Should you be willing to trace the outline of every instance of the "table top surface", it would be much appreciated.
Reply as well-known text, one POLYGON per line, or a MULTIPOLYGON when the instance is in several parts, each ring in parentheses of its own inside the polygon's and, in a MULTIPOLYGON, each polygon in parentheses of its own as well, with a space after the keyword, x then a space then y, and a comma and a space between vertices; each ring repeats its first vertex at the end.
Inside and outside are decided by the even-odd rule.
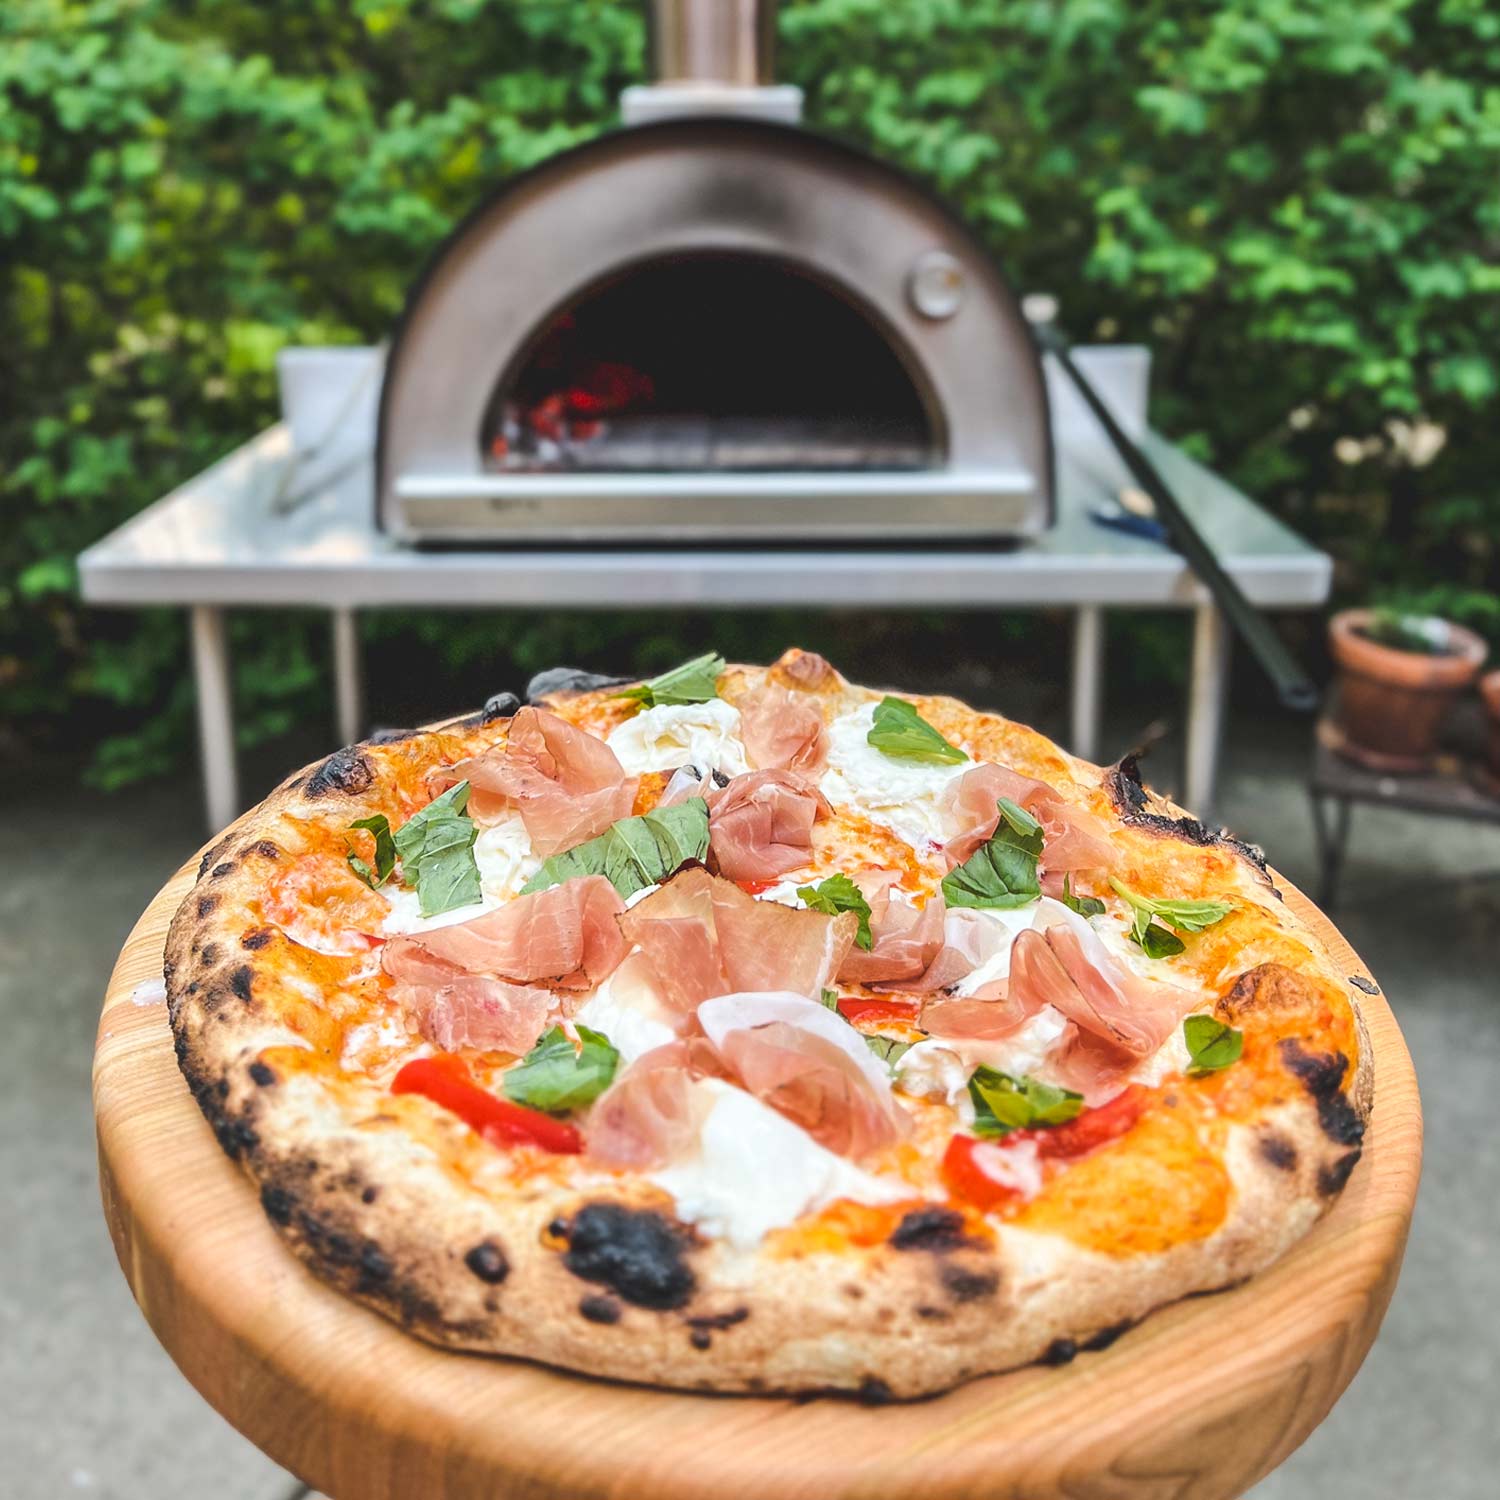
POLYGON ((1476 756, 1445 749, 1429 771, 1399 774, 1373 770, 1346 759, 1321 740, 1316 742, 1310 785, 1320 795, 1389 806, 1435 816, 1500 823, 1500 782, 1487 776, 1476 756))
MULTIPOLYGON (((94 1094, 105 1212, 122 1268, 153 1331, 204 1396, 247 1436, 310 1484, 340 1500, 505 1500, 699 1500, 774 1495, 790 1500, 1000 1500, 1220 1500, 1238 1494, 1284 1459, 1321 1421, 1365 1358, 1395 1285, 1420 1174, 1421 1118, 1415 1076, 1396 1022, 1383 997, 1351 988, 1365 1015, 1375 1059, 1375 1106, 1362 1160, 1332 1213, 1271 1269, 1237 1288, 1158 1311, 1112 1345, 1061 1368, 1032 1367, 972 1382, 934 1399, 873 1409, 850 1401, 701 1396, 606 1383, 515 1360, 453 1354, 423 1344, 314 1279, 279 1241, 244 1176, 222 1155, 179 1074, 162 1002, 138 987, 160 978, 164 930, 193 877, 190 864, 157 896, 124 946, 105 1000, 96 1052, 94 1094)), ((1349 977, 1369 974, 1335 929, 1297 891, 1286 898, 1314 926, 1349 977)))
MULTIPOLYGON (((1088 514, 1115 497, 1127 479, 1113 453, 1072 436, 1058 454, 1058 518, 1046 534, 1014 544, 777 548, 412 549, 375 529, 371 461, 361 457, 319 482, 315 472, 285 480, 293 449, 288 429, 278 423, 87 549, 79 559, 83 596, 98 604, 288 605, 362 607, 410 605, 583 607, 841 605, 886 607, 1040 605, 1193 606, 1209 598, 1178 554, 1163 545, 1100 526, 1088 514), (276 496, 305 490, 307 496, 285 515, 276 509, 276 496)), ((1157 435, 1147 434, 1142 444, 1252 601, 1264 607, 1312 608, 1325 601, 1331 576, 1330 560, 1218 476, 1157 435)))

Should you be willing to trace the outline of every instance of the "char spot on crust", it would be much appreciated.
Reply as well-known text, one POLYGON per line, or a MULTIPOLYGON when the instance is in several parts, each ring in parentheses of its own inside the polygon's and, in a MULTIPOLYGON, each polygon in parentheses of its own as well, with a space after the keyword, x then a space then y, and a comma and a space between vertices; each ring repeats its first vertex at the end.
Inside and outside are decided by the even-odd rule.
POLYGON ((1255 1011, 1290 1009, 1301 1004, 1306 994, 1306 981, 1294 971, 1281 964, 1268 961, 1240 974, 1232 986, 1216 1003, 1215 1013, 1220 1019, 1233 1022, 1255 1011))
POLYGON ((944 1287, 955 1302, 966 1303, 994 1296, 999 1287, 999 1276, 994 1270, 974 1270, 948 1261, 940 1267, 939 1275, 944 1287))
POLYGON ((257 951, 268 945, 274 937, 274 930, 269 927, 258 927, 246 931, 241 939, 241 946, 246 950, 257 951))
POLYGON ((1101 1329, 1086 1340, 1079 1346, 1082 1350, 1097 1352, 1108 1348, 1133 1326, 1131 1320, 1127 1319, 1101 1329))
POLYGON ((243 1002, 251 1001, 254 971, 249 964, 242 964, 235 967, 228 976, 228 984, 232 993, 243 1002))
POLYGON ((375 730, 369 735, 366 743, 377 746, 401 743, 417 736, 421 731, 409 728, 383 727, 375 730))
POLYGON ((955 1210, 936 1206, 909 1211, 901 1220, 890 1236, 889 1243, 893 1249, 900 1251, 922 1250, 943 1251, 955 1249, 969 1244, 963 1216, 955 1210))
POLYGON ((1341 1192, 1362 1155, 1362 1149, 1357 1147, 1320 1168, 1317 1177, 1317 1187, 1320 1194, 1325 1197, 1333 1197, 1341 1192))
POLYGON ((369 1185, 364 1188, 360 1196, 363 1203, 367 1205, 372 1204, 376 1201, 379 1195, 379 1188, 373 1185, 369 1185))
POLYGON ((205 967, 210 967, 218 962, 219 952, 217 944, 210 942, 203 947, 200 954, 200 961, 205 967))
POLYGON ((1257 1138, 1257 1148, 1260 1155, 1268 1164, 1282 1171, 1293 1171, 1297 1165, 1298 1157, 1295 1145, 1284 1137, 1274 1132, 1267 1131, 1257 1138))
POLYGON ((199 897, 197 904, 197 914, 200 919, 206 918, 217 906, 220 898, 216 895, 209 894, 199 897))
POLYGON ((619 1203, 599 1202, 586 1205, 573 1217, 564 1264, 578 1278, 605 1284, 629 1303, 662 1311, 683 1306, 691 1297, 697 1281, 685 1258, 690 1243, 682 1228, 656 1211, 631 1209, 619 1203))
POLYGON ((394 1272, 393 1262, 374 1241, 367 1241, 360 1251, 359 1258, 359 1266, 362 1280, 368 1284, 388 1281, 394 1272))
POLYGON ((723 1331, 747 1320, 750 1315, 750 1308, 741 1306, 725 1313, 697 1315, 687 1318, 686 1322, 693 1328, 711 1331, 723 1331))
POLYGON ((257 1059, 250 1064, 248 1071, 253 1082, 261 1087, 269 1087, 278 1081, 276 1072, 265 1063, 257 1059))
POLYGON ((585 1320, 598 1324, 611 1325, 618 1323, 622 1315, 622 1306, 615 1297, 605 1294, 591 1294, 582 1297, 578 1305, 578 1311, 585 1320))
POLYGON ((268 1184, 262 1188, 261 1200, 264 1211, 274 1224, 285 1226, 290 1222, 296 1205, 295 1195, 281 1187, 268 1184))
POLYGON ((696 1349, 702 1351, 709 1349, 712 1343, 712 1337, 709 1331, 702 1329, 693 1329, 689 1336, 689 1343, 696 1349))
POLYGON ((557 695, 577 695, 592 692, 604 687, 625 685, 636 679, 605 676, 570 667, 558 667, 545 670, 533 676, 525 689, 528 703, 536 704, 557 695))
POLYGON ((1039 1358, 1038 1363, 1050 1366, 1060 1366, 1073 1362, 1078 1352, 1077 1341, 1064 1337, 1053 1340, 1039 1358))
POLYGON ((510 1268, 508 1260, 500 1246, 492 1240, 485 1240, 474 1246, 465 1254, 464 1261, 469 1270, 482 1281, 494 1285, 502 1283, 508 1275, 510 1268))
POLYGON ((857 1399, 861 1404, 873 1406, 890 1404, 895 1398, 890 1386, 881 1378, 871 1375, 863 1379, 855 1394, 857 1399))
POLYGON ((205 878, 211 867, 218 863, 222 855, 227 849, 233 838, 233 834, 226 834, 206 850, 200 860, 197 877, 199 881, 205 878))
POLYGON ((522 704, 516 693, 508 692, 495 693, 485 703, 478 717, 481 723, 488 723, 498 719, 512 717, 522 704))
POLYGON ((1296 1038, 1286 1038, 1279 1044, 1281 1055, 1286 1066, 1303 1084, 1316 1103, 1320 1124, 1325 1134, 1338 1145, 1357 1146, 1362 1141, 1365 1127, 1341 1086, 1348 1067, 1348 1058, 1342 1052, 1318 1053, 1306 1051, 1296 1038))
POLYGON ((281 851, 278 845, 268 838, 262 838, 244 847, 241 851, 242 857, 256 856, 271 861, 275 861, 279 859, 281 851))
POLYGON ((225 860, 215 865, 210 872, 210 879, 220 879, 233 872, 237 866, 234 860, 225 860))
POLYGON ((1374 996, 1380 993, 1379 987, 1368 977, 1361 975, 1351 975, 1348 980, 1351 985, 1368 995, 1374 996))
POLYGON ((922 1319, 944 1321, 951 1319, 951 1313, 944 1309, 929 1305, 918 1305, 915 1310, 917 1316, 922 1319))
POLYGON ((1136 756, 1130 754, 1104 772, 1103 785, 1112 803, 1124 822, 1151 832, 1203 847, 1218 845, 1229 849, 1247 859, 1270 884, 1265 853, 1256 846, 1235 838, 1220 827, 1209 827, 1190 815, 1178 818, 1156 810, 1161 805, 1143 785, 1136 756))
POLYGON ((357 746, 349 746, 334 752, 309 776, 305 789, 306 796, 313 798, 333 795, 354 796, 367 791, 374 781, 374 770, 368 759, 357 746))

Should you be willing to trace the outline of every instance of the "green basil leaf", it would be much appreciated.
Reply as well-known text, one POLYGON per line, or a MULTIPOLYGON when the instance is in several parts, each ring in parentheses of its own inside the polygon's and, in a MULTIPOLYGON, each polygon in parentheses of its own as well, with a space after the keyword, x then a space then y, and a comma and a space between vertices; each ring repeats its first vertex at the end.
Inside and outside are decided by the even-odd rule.
POLYGON ((837 1013, 839 996, 836 990, 829 988, 824 988, 821 992, 820 1003, 826 1008, 837 1013))
POLYGON ((915 1044, 880 1035, 864 1035, 863 1039, 873 1054, 893 1069, 896 1063, 915 1044))
POLYGON ((844 911, 854 911, 858 917, 858 928, 855 941, 857 946, 867 951, 873 946, 870 925, 871 909, 866 898, 848 875, 839 873, 825 879, 816 886, 800 886, 797 893, 808 909, 835 916, 844 911))
POLYGON ((1199 1076, 1223 1069, 1239 1059, 1243 1050, 1243 1033, 1210 1014, 1202 1013, 1188 1016, 1183 1023, 1184 1036, 1191 1060, 1188 1070, 1189 1076, 1199 1076))
POLYGON ((1229 914, 1232 908, 1228 903, 1211 900, 1165 899, 1151 898, 1134 891, 1116 878, 1111 877, 1110 882, 1112 888, 1131 905, 1138 917, 1141 913, 1159 918, 1164 923, 1178 930, 1193 933, 1199 932, 1215 924, 1229 914))
POLYGON ((520 894, 531 894, 579 876, 600 874, 610 880, 623 899, 663 880, 688 861, 705 859, 709 843, 709 822, 707 805, 703 798, 691 798, 681 803, 640 816, 619 820, 602 835, 545 860, 535 875, 523 886, 520 894))
POLYGON ((481 901, 480 877, 472 847, 479 831, 466 811, 470 790, 469 783, 463 780, 415 814, 395 832, 393 841, 396 854, 400 856, 402 884, 418 892, 421 916, 431 916, 481 901))
POLYGON ((1181 938, 1167 928, 1148 918, 1144 925, 1138 925, 1132 932, 1132 936, 1147 956, 1153 959, 1164 959, 1176 956, 1185 951, 1185 945, 1181 938))
POLYGON ((348 825, 350 830, 364 830, 373 834, 375 847, 375 865, 373 869, 367 862, 355 853, 353 843, 348 841, 347 862, 356 875, 372 889, 377 889, 389 880, 395 869, 396 849, 387 817, 383 814, 376 814, 348 825))
POLYGON ((645 707, 692 704, 708 701, 717 695, 717 679, 725 669, 725 659, 717 653, 706 653, 638 686, 627 689, 614 696, 638 701, 645 707))
POLYGON ((1027 1076, 1014 1077, 982 1064, 971 1076, 968 1087, 975 1110, 973 1133, 978 1136, 992 1138, 1003 1136, 1017 1129, 1042 1127, 1060 1124, 1077 1117, 1083 1107, 1083 1095, 1027 1076))
POLYGON ((886 696, 877 707, 867 737, 868 743, 891 758, 930 763, 960 763, 970 759, 965 752, 951 743, 937 730, 923 719, 911 704, 893 696, 886 696))
POLYGON ((1082 897, 1074 895, 1071 886, 1071 872, 1064 875, 1062 898, 1063 903, 1076 913, 1086 918, 1104 914, 1106 908, 1103 901, 1094 897, 1082 897))
POLYGON ((561 1113, 581 1108, 599 1096, 612 1081, 619 1063, 619 1053, 606 1036, 579 1024, 576 1029, 580 1044, 577 1048, 560 1025, 548 1030, 522 1060, 503 1075, 502 1088, 506 1097, 515 1103, 546 1112, 561 1113))
POLYGON ((1011 800, 1001 797, 998 804, 1001 815, 994 834, 970 858, 942 879, 942 888, 948 907, 1013 909, 1029 904, 1040 896, 1038 864, 1043 848, 1044 837, 1040 823, 1011 800))

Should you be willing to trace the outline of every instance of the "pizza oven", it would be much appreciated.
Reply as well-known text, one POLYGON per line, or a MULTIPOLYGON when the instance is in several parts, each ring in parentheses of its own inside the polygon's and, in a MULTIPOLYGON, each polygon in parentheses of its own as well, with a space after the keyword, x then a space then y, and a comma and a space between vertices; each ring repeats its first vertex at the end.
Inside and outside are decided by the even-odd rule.
POLYGON ((904 539, 1020 536, 1046 527, 1052 511, 1051 432, 1040 357, 1015 295, 972 231, 909 177, 860 152, 799 128, 800 92, 770 82, 774 5, 754 0, 657 0, 650 13, 656 82, 625 91, 623 127, 501 185, 451 234, 411 294, 389 352, 380 405, 376 484, 381 525, 407 541, 460 543, 904 539))

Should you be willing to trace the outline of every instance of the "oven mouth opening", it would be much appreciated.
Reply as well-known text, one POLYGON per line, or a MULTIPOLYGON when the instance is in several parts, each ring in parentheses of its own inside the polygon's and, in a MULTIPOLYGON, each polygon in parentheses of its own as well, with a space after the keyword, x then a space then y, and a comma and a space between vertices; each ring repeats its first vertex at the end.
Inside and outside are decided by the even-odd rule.
POLYGON ((736 252, 691 252, 655 258, 616 270, 550 312, 498 380, 479 437, 485 469, 502 473, 821 472, 921 471, 943 467, 947 439, 933 399, 920 383, 917 364, 861 300, 784 259, 736 252))

